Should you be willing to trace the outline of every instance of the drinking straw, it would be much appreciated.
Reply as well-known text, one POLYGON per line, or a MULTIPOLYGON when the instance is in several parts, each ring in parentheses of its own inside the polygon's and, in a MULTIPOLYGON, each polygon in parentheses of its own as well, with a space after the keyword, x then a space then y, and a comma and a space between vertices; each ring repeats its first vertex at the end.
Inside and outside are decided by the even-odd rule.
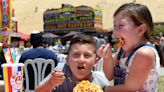
POLYGON ((8 45, 10 56, 12 64, 13 62, 14 64, 14 61, 12 55, 10 46, 8 45))
POLYGON ((9 45, 5 44, 3 44, 4 47, 8 47, 11 60, 11 63, 14 63, 14 61, 12 57, 11 49, 9 45))

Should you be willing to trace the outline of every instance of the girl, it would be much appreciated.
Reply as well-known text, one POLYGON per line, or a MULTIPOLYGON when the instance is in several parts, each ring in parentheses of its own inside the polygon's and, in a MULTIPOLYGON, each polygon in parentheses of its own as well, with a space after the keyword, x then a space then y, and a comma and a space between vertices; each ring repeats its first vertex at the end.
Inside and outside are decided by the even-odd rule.
POLYGON ((114 30, 113 32, 114 36, 123 41, 123 44, 121 45, 119 50, 116 56, 112 57, 112 53, 111 48, 109 44, 105 44, 101 46, 98 50, 98 55, 102 57, 104 61, 103 68, 106 76, 109 80, 114 79, 114 86, 109 86, 105 88, 105 92, 155 92, 157 91, 158 71, 158 70, 160 66, 160 60, 159 55, 155 46, 155 45, 150 43, 149 41, 149 37, 148 33, 150 33, 153 29, 153 23, 152 18, 150 12, 146 6, 140 4, 132 3, 127 3, 129 4, 125 4, 118 8, 114 14, 114 30))

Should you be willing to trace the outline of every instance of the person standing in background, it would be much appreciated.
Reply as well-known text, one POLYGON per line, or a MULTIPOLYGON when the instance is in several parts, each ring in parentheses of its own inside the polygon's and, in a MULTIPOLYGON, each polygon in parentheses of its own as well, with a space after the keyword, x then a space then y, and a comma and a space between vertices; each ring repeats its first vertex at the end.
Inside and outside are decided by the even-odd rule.
POLYGON ((159 43, 161 46, 162 51, 164 54, 164 37, 162 32, 160 32, 160 38, 159 43))
POLYGON ((3 50, 3 43, 0 43, 0 80, 3 80, 2 71, 3 73, 1 65, 4 63, 6 63, 6 61, 3 50))

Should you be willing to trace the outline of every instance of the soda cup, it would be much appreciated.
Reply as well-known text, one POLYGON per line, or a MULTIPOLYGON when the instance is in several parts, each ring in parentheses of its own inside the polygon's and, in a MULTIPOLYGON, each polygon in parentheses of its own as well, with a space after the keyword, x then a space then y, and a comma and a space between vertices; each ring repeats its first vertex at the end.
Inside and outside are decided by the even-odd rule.
POLYGON ((23 90, 23 72, 24 64, 22 63, 4 63, 6 64, 2 64, 3 74, 4 84, 5 88, 5 92, 22 92, 23 90))

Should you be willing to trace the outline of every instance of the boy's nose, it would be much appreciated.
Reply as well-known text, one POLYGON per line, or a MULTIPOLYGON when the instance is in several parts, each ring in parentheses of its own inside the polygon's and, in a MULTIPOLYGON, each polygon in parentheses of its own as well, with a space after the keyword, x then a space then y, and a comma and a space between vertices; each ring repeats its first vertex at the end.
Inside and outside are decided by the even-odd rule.
POLYGON ((84 54, 83 56, 82 54, 79 58, 79 62, 83 63, 85 60, 84 54))

